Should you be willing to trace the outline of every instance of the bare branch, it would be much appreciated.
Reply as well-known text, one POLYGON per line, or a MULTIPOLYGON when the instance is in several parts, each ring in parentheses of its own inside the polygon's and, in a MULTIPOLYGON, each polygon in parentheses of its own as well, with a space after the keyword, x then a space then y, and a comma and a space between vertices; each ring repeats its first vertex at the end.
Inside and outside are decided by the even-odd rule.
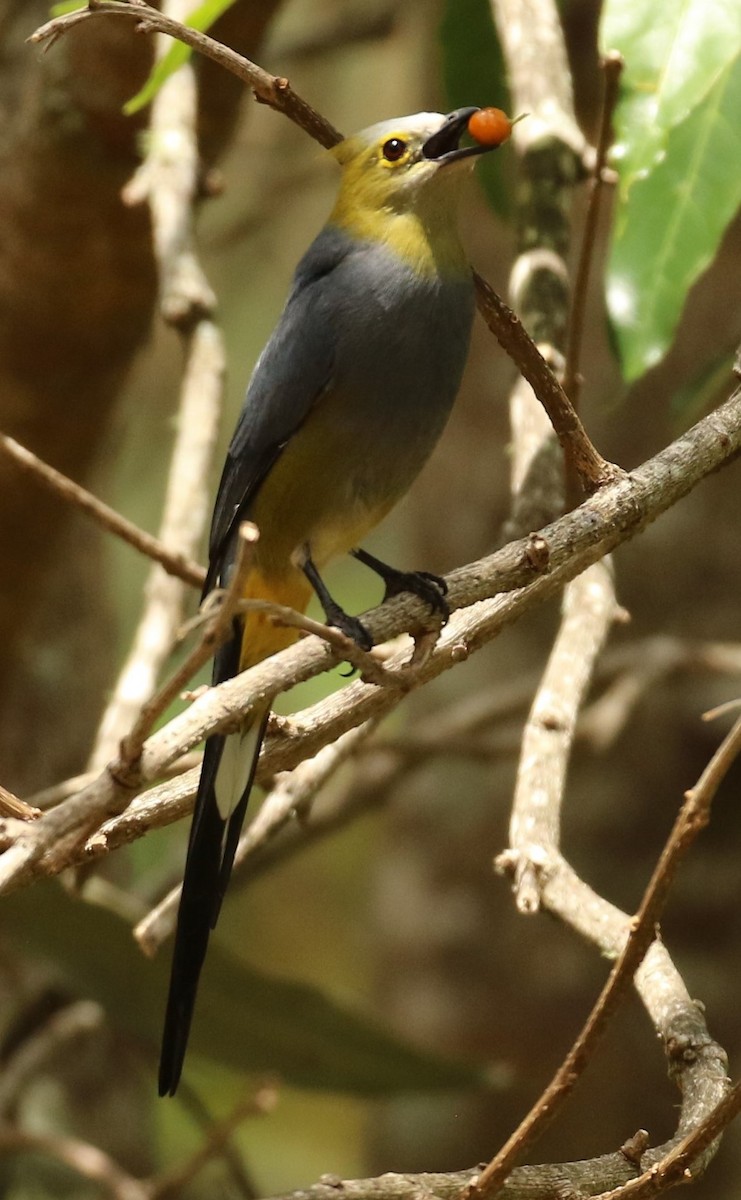
MULTIPOLYGON (((186 63, 161 87, 152 105, 146 157, 124 191, 124 200, 131 205, 147 200, 151 213, 163 319, 180 330, 185 340, 186 362, 177 428, 160 531, 161 540, 190 556, 197 551, 207 522, 210 498, 209 477, 221 413, 225 359, 221 334, 211 317, 217 302, 194 252, 193 207, 199 184, 199 158, 196 133, 197 93, 193 67, 186 63)), ((181 586, 154 569, 146 583, 144 611, 128 657, 99 729, 89 766, 101 768, 115 752, 116 744, 137 718, 142 706, 149 702, 166 657, 172 652, 183 617, 186 594, 181 586)), ((163 20, 185 17, 192 6, 188 0, 167 0, 163 20)), ((169 38, 159 35, 156 54, 161 58, 168 48, 169 38)))
MULTIPOLYGON (((604 488, 579 507, 543 529, 538 536, 547 550, 540 560, 534 581, 530 538, 520 539, 485 559, 461 568, 448 576, 448 597, 453 615, 428 659, 410 677, 403 677, 399 689, 375 687, 356 680, 335 695, 285 723, 283 733, 266 745, 261 769, 271 772, 292 767, 350 728, 394 709, 410 686, 419 687, 465 659, 534 606, 556 593, 564 584, 638 532, 741 450, 741 390, 723 405, 626 478, 604 488)), ((123 780, 121 763, 114 763, 87 787, 32 824, 0 858, 0 892, 20 885, 36 876, 61 870, 70 851, 104 820, 123 810, 136 791, 158 778, 178 758, 212 731, 236 725, 254 704, 326 669, 335 660, 311 637, 208 692, 147 740, 139 765, 123 780)), ((386 603, 366 617, 375 642, 396 636, 426 614, 422 603, 406 595, 386 603)), ((404 666, 404 653, 390 657, 385 666, 390 672, 404 666)))
MULTIPOLYGON (((621 952, 581 1032, 559 1070, 529 1114, 471 1187, 470 1194, 492 1195, 505 1179, 517 1157, 521 1156, 550 1121, 583 1072, 629 984, 656 935, 656 928, 679 865, 697 836, 708 823, 711 805, 720 783, 741 750, 741 718, 715 753, 694 789, 687 793, 682 807, 650 880, 621 952)), ((544 830, 539 857, 542 869, 547 872, 558 852, 551 835, 544 830)), ((504 854, 502 865, 509 868, 512 864, 504 854)))
POLYGON ((193 586, 201 587, 205 576, 205 571, 196 563, 189 560, 183 555, 172 551, 160 540, 142 530, 81 486, 42 460, 15 440, 4 434, 0 434, 0 451, 66 502, 71 504, 93 519, 99 525, 162 566, 167 573, 193 586))
POLYGON ((588 285, 595 245, 605 181, 605 172, 612 134, 612 119, 617 98, 620 78, 624 64, 620 55, 613 51, 601 61, 604 91, 598 141, 573 291, 563 383, 564 390, 576 408, 581 381, 579 370, 588 285))
POLYGON ((217 41, 166 16, 138 0, 98 0, 85 11, 68 14, 53 19, 35 31, 28 40, 35 43, 53 42, 75 25, 92 18, 103 16, 116 16, 134 20, 140 31, 164 33, 181 41, 210 58, 238 77, 251 88, 259 100, 287 116, 324 146, 330 148, 342 139, 337 130, 305 101, 295 93, 286 79, 274 76, 217 41))
POLYGON ((210 1160, 223 1152, 231 1138, 245 1120, 251 1117, 269 1115, 275 1108, 278 1098, 278 1090, 274 1084, 265 1084, 256 1091, 251 1091, 237 1103, 226 1118, 212 1124, 202 1144, 186 1161, 152 1179, 149 1185, 150 1200, 164 1200, 181 1195, 183 1190, 210 1160))
POLYGON ((92 1144, 76 1138, 36 1132, 12 1126, 0 1126, 0 1155, 12 1153, 33 1152, 53 1159, 67 1166, 82 1178, 98 1184, 112 1200, 151 1200, 148 1186, 127 1173, 108 1155, 92 1144))
MULTIPOLYGON (((558 848, 561 808, 578 713, 600 651, 616 611, 611 568, 606 560, 591 567, 566 587, 561 625, 524 731, 510 828, 511 848, 504 857, 508 868, 513 870, 518 909, 526 913, 536 912, 540 904, 540 881, 544 850, 558 848)), ((588 1041, 583 1048, 577 1042, 561 1069, 531 1111, 484 1170, 470 1193, 492 1194, 508 1174, 517 1158, 531 1145, 544 1122, 552 1116, 589 1061, 591 1047, 588 1041)), ((593 1032, 590 1022, 585 1026, 584 1037, 593 1032)))
MULTIPOLYGON (((561 374, 569 305, 567 257, 571 231, 569 218, 573 183, 582 176, 587 147, 574 116, 571 80, 560 17, 554 0, 489 0, 506 64, 514 111, 530 114, 513 128, 513 140, 518 153, 517 235, 519 252, 510 273, 510 297, 547 365, 548 373, 561 374)), ((554 516, 564 504, 563 468, 556 472, 556 455, 549 422, 557 429, 568 476, 580 479, 586 495, 601 483, 611 469, 591 447, 569 400, 555 379, 548 380, 531 351, 532 367, 524 368, 509 400, 513 439, 512 472, 513 510, 508 535, 536 527, 554 516)))
POLYGON ((36 820, 41 814, 41 810, 20 799, 7 789, 0 785, 0 816, 9 817, 20 820, 36 820))
POLYGON ((705 1163, 698 1169, 698 1159, 711 1148, 723 1131, 741 1111, 741 1083, 737 1083, 706 1117, 697 1128, 683 1138, 665 1155, 638 1178, 607 1192, 600 1193, 594 1200, 643 1200, 677 1185, 696 1181, 702 1173, 705 1163))
MULTIPOLYGON (((581 712, 575 736, 600 751, 614 742, 642 696, 660 680, 677 672, 713 672, 736 675, 741 673, 741 645, 736 643, 698 642, 658 634, 605 652, 595 671, 595 681, 609 681, 605 691, 581 712)), ((459 702, 454 709, 431 714, 416 733, 376 739, 364 752, 383 763, 381 789, 433 754, 474 754, 490 761, 493 756, 518 753, 520 743, 506 734, 493 740, 483 732, 488 726, 525 716, 538 682, 536 674, 521 676, 508 687, 501 682, 487 691, 477 691, 459 702)), ((183 816, 187 810, 178 806, 176 815, 167 815, 171 797, 169 785, 150 789, 143 800, 134 801, 125 814, 106 823, 109 850, 183 816), (146 805, 151 818, 139 834, 135 833, 137 812, 146 805), (127 834, 117 841, 117 831, 127 829, 127 834)), ((52 807, 94 781, 98 772, 89 772, 66 779, 29 797, 25 802, 38 806, 38 811, 52 807)), ((164 780, 177 779, 201 762, 201 753, 192 751, 178 759, 160 776, 164 780)), ((273 717, 273 731, 284 729, 283 718, 273 717)))
MULTIPOLYGON (((196 135, 197 91, 195 76, 191 64, 186 64, 165 81, 153 100, 146 144, 146 157, 122 192, 123 201, 131 206, 148 201, 151 212, 155 255, 159 272, 160 308, 165 321, 187 334, 201 318, 212 318, 216 305, 216 297, 200 265, 194 248, 193 207, 199 184, 199 155, 196 135)), ((164 0, 162 16, 167 20, 185 21, 195 6, 192 0, 164 0)), ((170 37, 161 32, 156 39, 156 56, 160 61, 170 48, 170 37)))
POLYGON ((509 861, 514 870, 516 905, 523 914, 537 912, 540 902, 540 859, 544 845, 558 847, 561 809, 579 710, 593 673, 594 665, 616 613, 611 567, 607 559, 589 568, 568 586, 564 595, 562 622, 524 730, 511 819, 509 861))
POLYGON ((554 372, 515 314, 480 275, 473 272, 479 310, 491 331, 513 360, 544 410, 561 446, 565 459, 580 481, 584 495, 588 495, 623 474, 620 468, 602 458, 591 442, 582 423, 554 372))
MULTIPOLYGON (((81 790, 97 779, 99 775, 99 771, 89 771, 68 778, 35 793, 29 798, 42 811, 53 807, 81 790)), ((162 774, 162 781, 176 778, 193 767, 200 764, 202 756, 199 752, 195 751, 186 754, 172 763, 162 774)))

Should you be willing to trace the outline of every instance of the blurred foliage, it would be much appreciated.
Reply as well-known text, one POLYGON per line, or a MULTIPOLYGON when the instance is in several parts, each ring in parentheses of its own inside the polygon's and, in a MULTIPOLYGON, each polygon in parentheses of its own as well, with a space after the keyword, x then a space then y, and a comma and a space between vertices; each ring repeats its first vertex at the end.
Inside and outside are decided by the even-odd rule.
MULTIPOLYGON (((230 897, 206 965, 186 1075, 210 1108, 223 1110, 257 1070, 279 1071, 292 1082, 276 1115, 239 1133, 266 1190, 296 1186, 326 1170, 350 1174, 368 1170, 369 1127, 381 1108, 359 1099, 424 1087, 430 1093, 416 1110, 406 1094, 391 1111, 397 1142, 386 1138, 372 1168, 458 1167, 493 1149, 547 1077, 600 982, 602 966, 565 931, 544 922, 523 923, 490 873, 490 855, 505 842, 511 764, 435 759, 404 781, 393 828, 370 818, 230 897), (475 1118, 486 1072, 436 1056, 437 1046, 468 1061, 504 1060, 512 1066, 508 1086, 475 1118), (434 1050, 429 1055, 362 1015, 374 1010, 434 1050), (379 919, 372 906, 381 894, 388 911, 379 919)), ((731 54, 735 3, 653 5, 606 0, 602 39, 626 54, 625 87, 617 121, 621 148, 621 207, 614 256, 637 291, 634 323, 615 324, 626 373, 633 379, 668 345, 687 287, 716 247, 739 176, 737 132, 727 114, 738 85, 731 54)), ((224 168, 227 190, 200 213, 201 246, 218 296, 231 362, 226 440, 252 365, 282 305, 293 265, 325 218, 335 177, 303 134, 272 112, 252 104, 224 168)), ((510 107, 489 0, 400 3, 394 33, 375 44, 347 40, 305 59, 275 54, 325 18, 350 11, 347 0, 291 0, 276 24, 275 38, 259 57, 348 130, 403 111, 477 103, 510 107)), ((589 876, 626 907, 640 894, 664 819, 709 748, 697 735, 696 712, 727 697, 728 682, 692 680, 684 725, 674 721, 683 693, 679 682, 637 721, 647 738, 621 741, 612 760, 577 755, 570 783, 568 840, 589 876)), ((161 1136, 163 1157, 182 1162, 198 1139, 184 1102, 155 1103, 153 1066, 162 1015, 168 948, 150 963, 137 951, 125 922, 44 884, 4 901, 6 944, 32 976, 62 975, 73 992, 98 997, 127 1038, 147 1041, 151 1057, 141 1081, 141 1105, 161 1136)), ((382 558, 442 570, 490 547, 506 507, 506 465, 495 428, 511 373, 479 328, 467 386, 437 458, 376 546, 382 558)), ((620 565, 621 600, 636 612, 635 635, 655 630, 728 638, 737 618, 736 589, 717 600, 720 576, 735 560, 730 523, 701 524, 701 498, 692 500, 674 519, 684 554, 663 542, 665 524, 649 531, 647 558, 637 544, 625 550, 620 565)), ((181 361, 175 335, 161 333, 144 363, 138 363, 100 472, 100 490, 140 524, 155 529, 181 361)), ((619 1038, 602 1076, 600 1060, 542 1156, 564 1156, 619 1143, 640 1099, 641 1120, 653 1133, 674 1102, 641 1015, 637 1034, 619 1038)), ((600 343, 585 366, 585 410, 598 443, 623 464, 666 441, 673 414, 638 391, 628 420, 605 417, 605 397, 619 388, 613 363, 600 343)), ((429 691, 446 705, 500 680, 503 687, 536 671, 545 649, 536 618, 429 691)), ((184 828, 154 834, 111 858, 110 869, 137 906, 145 907, 182 868, 184 828)), ((463 232, 483 273, 505 272, 509 246, 477 197, 472 197, 463 232)), ((145 566, 117 546, 112 580, 122 649, 138 614, 145 566)), ((378 600, 378 584, 352 562, 333 570, 333 586, 352 612, 378 600)), ((730 995, 729 1035, 737 1029, 728 962, 720 963, 710 983, 693 960, 692 985, 717 1010, 730 995)), ((489 203, 498 214, 508 211, 507 151, 480 161, 489 203)), ((695 382, 654 393, 699 405, 717 381, 700 363, 709 338, 700 333, 695 382)), ((707 879, 700 878, 689 911, 701 928, 695 956, 707 952, 707 879)), ((334 684, 326 676, 280 700, 283 708, 314 701, 334 684)), ((397 732, 432 701, 413 697, 385 731, 397 732)), ((732 896, 734 828, 722 839, 729 883, 714 890, 732 896)), ((734 910, 727 905, 712 927, 731 938, 734 910)), ((594 48, 571 55, 577 73, 594 48)), ((56 1194, 38 1186, 22 1198, 56 1194)), ((132 1103, 121 1100, 122 1125, 132 1103)))
MULTIPOLYGON (((352 1013, 315 987, 267 977, 228 953, 217 941, 211 947, 199 992, 198 1017, 193 1030, 192 1051, 210 1056, 234 1072, 273 1072, 294 1086, 352 1092, 361 1095, 387 1095, 402 1091, 482 1086, 486 1077, 476 1069, 446 1061, 412 1047, 360 1013, 352 1013)), ((113 1027, 123 1030, 145 1045, 155 1048, 161 1031, 162 1007, 169 975, 169 956, 166 949, 152 960, 145 959, 133 939, 129 924, 112 913, 61 892, 57 883, 45 883, 10 897, 4 905, 5 919, 15 941, 27 954, 30 948, 54 969, 73 994, 87 996, 101 1003, 113 1027)))
POLYGON ((615 116, 616 144, 612 155, 620 177, 620 196, 609 268, 607 300, 624 375, 631 382, 663 357, 673 338, 690 287, 716 254, 724 231, 741 204, 741 172, 730 165, 741 162, 741 25, 737 0, 691 0, 680 5, 673 0, 656 0, 648 20, 643 0, 608 0, 603 10, 600 38, 603 51, 619 50, 625 61, 620 100, 615 116))
MULTIPOLYGON (((131 116, 150 103, 167 79, 181 66, 188 61, 193 52, 191 47, 179 41, 174 41, 169 49, 154 65, 143 87, 124 106, 124 112, 131 116)), ((184 24, 191 28, 200 32, 205 32, 238 0, 206 0, 188 16, 184 24)))
MULTIPOLYGON (((440 29, 443 76, 448 106, 452 109, 475 104, 483 107, 494 106, 510 112, 510 100, 501 48, 494 24, 489 0, 445 0, 440 29)), ((477 168, 477 177, 494 211, 505 218, 512 210, 504 157, 494 152, 483 157, 477 168)))

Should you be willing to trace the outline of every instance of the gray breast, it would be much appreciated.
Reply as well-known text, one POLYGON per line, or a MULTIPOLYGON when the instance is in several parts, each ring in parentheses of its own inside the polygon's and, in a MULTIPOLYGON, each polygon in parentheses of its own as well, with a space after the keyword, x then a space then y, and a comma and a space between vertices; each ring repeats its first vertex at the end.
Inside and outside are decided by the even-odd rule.
POLYGON ((384 248, 370 245, 345 258, 335 276, 334 312, 327 318, 337 322, 335 381, 339 393, 353 400, 344 404, 338 418, 352 424, 356 436, 366 436, 380 454, 393 454, 402 475, 416 474, 439 438, 457 393, 468 351, 474 307, 471 279, 447 280, 421 277, 384 248))

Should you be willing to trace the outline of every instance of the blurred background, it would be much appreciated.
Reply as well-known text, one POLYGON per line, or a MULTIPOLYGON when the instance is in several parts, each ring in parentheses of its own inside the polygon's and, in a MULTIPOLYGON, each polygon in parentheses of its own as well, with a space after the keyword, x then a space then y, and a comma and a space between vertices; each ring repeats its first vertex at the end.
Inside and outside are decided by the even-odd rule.
MULTIPOLYGON (((415 760, 357 822, 232 890, 214 940, 232 965, 315 987, 333 1002, 397 1036, 398 1076, 361 1065, 360 1054, 383 1056, 385 1043, 337 1044, 355 1086, 334 1087, 320 1062, 301 1065, 303 1084, 283 1083, 276 1112, 243 1124, 235 1138, 258 1195, 298 1187, 320 1176, 464 1168, 492 1155, 559 1064, 607 972, 594 950, 546 917, 517 916, 506 880, 492 873, 492 858, 505 847, 519 731, 558 620, 555 604, 507 630, 492 646, 406 702, 381 734, 400 738, 474 694, 500 696, 502 711, 467 754, 461 746, 415 760)), ((22 40, 49 15, 37 0, 0 0, 0 426, 147 529, 156 530, 170 453, 182 358, 178 336, 159 321, 147 214, 121 206, 118 193, 136 165, 144 117, 124 118, 120 108, 147 76, 149 47, 125 22, 91 21, 42 55, 22 40)), ((121 917, 83 904, 53 880, 3 900, 0 970, 0 1057, 8 1063, 72 1002, 91 998, 104 1012, 44 1057, 4 1111, 33 1129, 71 1133, 106 1149, 133 1174, 147 1175, 190 1154, 211 1119, 225 1114, 249 1085, 240 1053, 209 1052, 209 1021, 220 1025, 219 1045, 237 1047, 251 1015, 234 1004, 200 1009, 184 1099, 155 1100, 155 1052, 163 1000, 121 917)), ((3 784, 24 797, 84 768, 103 706, 138 619, 147 564, 2 463, 0 750, 3 784)), ((200 64, 203 160, 220 171, 222 186, 199 213, 199 253, 216 293, 228 351, 228 403, 221 437, 225 449, 253 363, 280 313, 295 263, 326 218, 337 182, 334 163, 290 121, 243 96, 241 86, 209 64, 200 64)), ((345 133, 399 114, 507 100, 496 63, 471 67, 476 93, 462 94, 458 28, 481 18, 474 0, 241 0, 211 32, 282 76, 345 133)), ((738 694, 739 681, 726 672, 658 669, 609 747, 577 746, 565 804, 564 851, 591 886, 627 911, 634 910, 681 801, 728 726, 700 714, 738 694)), ((627 389, 610 348, 598 268, 591 291, 584 363, 583 415, 600 452, 628 469, 652 455, 731 390, 727 365, 741 329, 738 300, 741 228, 737 222, 687 302, 675 344, 662 362, 627 389)), ((410 495, 368 545, 393 563, 442 573, 492 550, 509 506, 507 397, 515 371, 479 320, 462 391, 445 437, 410 495)), ((612 649, 656 639, 739 641, 738 466, 709 479, 616 556, 618 597, 632 619, 612 632, 612 649)), ((705 1005, 710 1028, 738 1068, 741 923, 737 864, 739 767, 718 794, 712 822, 680 874, 663 926, 665 940, 690 989, 705 1005)), ((616 1148, 642 1125, 657 1144, 673 1132, 678 1101, 647 1017, 631 996, 576 1094, 536 1148, 537 1161, 583 1158, 616 1148)), ((129 896, 131 925, 178 878, 187 832, 182 822, 116 853, 105 873, 112 889, 129 896)), ((505 295, 515 230, 478 182, 466 198, 460 226, 473 265, 505 295)), ((593 140, 598 116, 597 0, 561 3, 580 123, 593 140)), ((0 1191, 11 1198, 98 1195, 100 1190, 39 1156, 0 1158, 0 1191)), ((732 1128, 697 1196, 732 1197, 741 1164, 741 1139, 732 1128)), ((378 588, 357 563, 335 566, 329 582, 351 612, 379 602, 378 588)), ((245 1195, 233 1165, 216 1158, 182 1195, 245 1195)), ((310 1055, 289 1005, 276 1032, 286 1058, 310 1055)), ((281 712, 301 706, 339 681, 317 680, 281 700, 281 712)), ((514 151, 504 148, 500 187, 514 206, 514 151)), ((363 764, 334 780, 332 789, 355 786, 363 764)), ((583 215, 583 189, 575 189, 574 228, 583 215)))

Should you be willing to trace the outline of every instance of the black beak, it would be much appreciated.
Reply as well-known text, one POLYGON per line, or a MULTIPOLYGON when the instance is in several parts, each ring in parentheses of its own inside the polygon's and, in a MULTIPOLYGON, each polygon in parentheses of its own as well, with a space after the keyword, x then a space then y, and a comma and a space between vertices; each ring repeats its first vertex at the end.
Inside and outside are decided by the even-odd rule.
POLYGON ((466 132, 469 120, 480 109, 475 106, 458 109, 448 114, 442 127, 425 141, 422 147, 422 153, 424 158, 447 163, 487 152, 495 147, 486 145, 477 145, 461 148, 459 144, 460 138, 466 132))

